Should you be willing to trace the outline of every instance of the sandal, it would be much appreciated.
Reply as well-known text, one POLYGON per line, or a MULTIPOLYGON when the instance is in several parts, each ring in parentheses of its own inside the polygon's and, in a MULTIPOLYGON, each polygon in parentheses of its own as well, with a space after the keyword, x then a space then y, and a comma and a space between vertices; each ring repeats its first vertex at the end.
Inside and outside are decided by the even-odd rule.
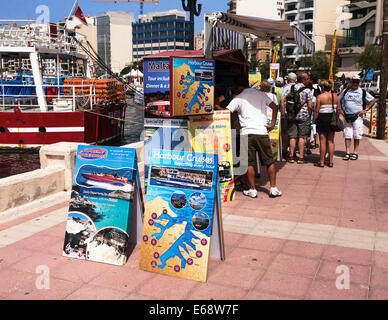
POLYGON ((347 152, 343 158, 343 160, 347 160, 346 161, 350 159, 351 155, 348 153, 347 152))
POLYGON ((358 158, 358 154, 352 153, 350 156, 350 160, 357 160, 358 158))
POLYGON ((329 162, 328 165, 328 167, 333 168, 334 164, 335 163, 329 162))
POLYGON ((301 160, 300 158, 297 162, 297 164, 304 164, 305 163, 303 157, 301 160))
POLYGON ((315 164, 314 162, 314 166, 322 168, 324 168, 324 163, 318 162, 316 162, 315 164))

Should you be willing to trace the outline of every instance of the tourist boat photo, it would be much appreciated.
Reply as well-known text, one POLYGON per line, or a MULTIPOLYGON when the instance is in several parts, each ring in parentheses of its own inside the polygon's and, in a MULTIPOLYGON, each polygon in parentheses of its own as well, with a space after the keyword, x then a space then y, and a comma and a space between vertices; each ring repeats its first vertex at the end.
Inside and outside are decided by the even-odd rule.
POLYGON ((201 189, 201 185, 197 183, 191 179, 187 178, 183 178, 179 176, 179 171, 174 169, 168 171, 167 176, 166 178, 157 178, 153 177, 154 180, 164 185, 168 186, 177 187, 179 186, 185 188, 201 189))
POLYGON ((116 175, 100 173, 82 173, 82 176, 86 179, 92 181, 103 183, 107 183, 116 186, 124 186, 128 183, 128 179, 124 177, 120 177, 116 175))
POLYGON ((43 145, 55 143, 63 141, 93 144, 100 144, 120 138, 123 133, 126 108, 125 89, 123 84, 115 79, 96 79, 92 77, 93 66, 83 48, 82 41, 76 33, 72 33, 59 24, 49 23, 38 23, 25 20, 2 20, 0 27, 0 147, 23 148, 38 148, 43 145))

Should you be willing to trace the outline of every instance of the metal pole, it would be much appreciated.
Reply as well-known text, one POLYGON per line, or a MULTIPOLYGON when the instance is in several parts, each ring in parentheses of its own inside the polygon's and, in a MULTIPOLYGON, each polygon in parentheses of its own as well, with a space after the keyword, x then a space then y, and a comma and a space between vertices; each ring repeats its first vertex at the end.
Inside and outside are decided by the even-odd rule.
POLYGON ((386 139, 386 106, 387 92, 388 70, 388 0, 384 0, 383 7, 383 18, 382 51, 382 61, 380 81, 380 95, 378 112, 377 131, 377 139, 386 139))

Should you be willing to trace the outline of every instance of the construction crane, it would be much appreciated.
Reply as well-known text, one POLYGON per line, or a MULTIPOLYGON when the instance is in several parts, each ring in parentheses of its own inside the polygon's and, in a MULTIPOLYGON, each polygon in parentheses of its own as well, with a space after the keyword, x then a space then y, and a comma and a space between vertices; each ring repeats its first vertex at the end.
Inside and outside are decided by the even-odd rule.
POLYGON ((94 2, 101 2, 118 3, 140 3, 140 14, 143 15, 144 11, 144 3, 154 3, 157 5, 159 4, 159 0, 94 0, 94 2))

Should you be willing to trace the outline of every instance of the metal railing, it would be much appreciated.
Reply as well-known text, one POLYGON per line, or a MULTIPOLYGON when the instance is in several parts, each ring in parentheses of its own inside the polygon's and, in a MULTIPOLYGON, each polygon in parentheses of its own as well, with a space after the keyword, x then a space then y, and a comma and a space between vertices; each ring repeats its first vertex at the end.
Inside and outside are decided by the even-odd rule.
MULTIPOLYGON (((58 112, 61 108, 65 111, 74 111, 77 109, 92 109, 94 104, 98 103, 98 98, 96 94, 96 89, 93 84, 85 85, 78 84, 76 85, 43 85, 45 93, 44 97, 46 101, 50 112, 51 107, 58 112), (47 92, 52 90, 52 92, 47 92)), ((18 84, 12 84, 0 83, 0 111, 5 111, 16 106, 23 110, 40 109, 36 93, 36 85, 18 84)))
MULTIPOLYGON (((68 52, 76 52, 78 48, 78 45, 74 38, 65 31, 61 30, 57 30, 51 33, 48 24, 34 24, 32 25, 28 24, 14 26, 13 24, 4 24, 0 29, 0 47, 36 47, 55 48, 60 50, 64 50, 68 52)), ((83 41, 82 35, 77 34, 78 40, 83 41)))

